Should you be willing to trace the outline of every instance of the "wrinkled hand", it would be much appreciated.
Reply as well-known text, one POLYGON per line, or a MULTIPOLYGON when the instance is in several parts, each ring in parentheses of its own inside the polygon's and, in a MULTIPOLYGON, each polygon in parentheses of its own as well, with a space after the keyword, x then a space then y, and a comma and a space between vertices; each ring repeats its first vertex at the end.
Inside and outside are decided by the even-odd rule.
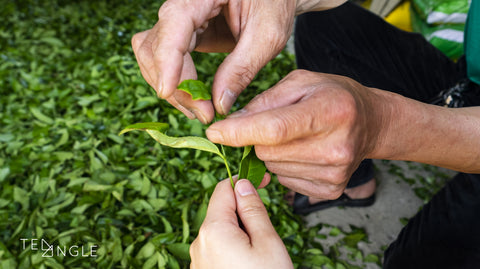
POLYGON ((159 20, 152 29, 136 34, 132 39, 132 45, 143 76, 146 80, 156 91, 158 96, 165 99, 191 119, 197 118, 204 123, 210 122, 214 116, 214 107, 220 114, 227 114, 237 97, 264 65, 279 53, 286 43, 292 30, 295 11, 295 1, 287 0, 262 1, 222 0, 201 0, 196 1, 178 0, 171 0, 164 3, 159 10, 159 20), (187 93, 176 90, 177 84, 186 79, 197 79, 196 70, 190 54, 194 49, 203 52, 231 52, 217 70, 214 80, 212 91, 213 102, 200 100, 194 102, 187 93))
POLYGON ((206 217, 200 229, 199 235, 191 245, 190 254, 192 259, 191 268, 195 269, 204 268, 270 268, 274 269, 293 268, 289 255, 282 241, 272 226, 266 210, 257 192, 248 180, 243 179, 237 182, 233 191, 228 179, 218 183, 209 203, 206 217), (245 228, 240 228, 237 213, 245 228))
POLYGON ((291 73, 272 88, 253 99, 245 108, 233 114, 225 120, 214 123, 207 130, 206 134, 211 141, 232 146, 254 145, 258 157, 263 160, 270 171, 277 174, 280 183, 296 191, 316 198, 335 199, 341 195, 350 177, 361 161, 371 152, 378 141, 379 126, 383 119, 376 116, 382 114, 372 103, 382 97, 374 89, 368 88, 346 77, 318 73, 300 70, 291 73))

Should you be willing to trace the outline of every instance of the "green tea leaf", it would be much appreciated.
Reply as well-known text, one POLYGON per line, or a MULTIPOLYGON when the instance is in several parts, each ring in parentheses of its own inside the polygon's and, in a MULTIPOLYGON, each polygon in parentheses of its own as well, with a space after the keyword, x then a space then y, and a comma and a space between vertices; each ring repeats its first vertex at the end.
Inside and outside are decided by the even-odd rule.
POLYGON ((8 167, 4 167, 0 169, 0 182, 4 181, 10 173, 10 168, 8 167))
POLYGON ((200 137, 189 136, 181 137, 172 137, 167 135, 162 132, 168 128, 168 124, 162 123, 150 122, 145 123, 140 123, 129 125, 118 134, 123 134, 130 131, 137 130, 141 130, 145 131, 153 138, 162 145, 171 147, 176 148, 188 148, 201 150, 214 153, 224 158, 223 154, 219 150, 217 146, 207 139, 200 137))
POLYGON ((130 125, 129 125, 122 130, 119 134, 120 135, 131 131, 138 130, 146 131, 147 130, 154 130, 162 132, 168 129, 169 125, 165 123, 155 122, 145 122, 143 123, 138 123, 130 125))
POLYGON ((34 117, 43 122, 51 125, 54 124, 54 120, 51 118, 42 113, 40 109, 36 107, 31 107, 30 110, 34 117))
POLYGON ((366 262, 378 263, 379 261, 379 257, 377 255, 373 254, 368 254, 364 259, 365 263, 366 262))
POLYGON ((151 242, 147 242, 139 251, 136 257, 138 259, 143 259, 151 257, 154 254, 155 250, 155 246, 151 242))
POLYGON ((229 167, 228 162, 224 154, 220 151, 218 147, 206 138, 192 136, 178 137, 172 137, 167 135, 162 132, 168 128, 168 124, 152 122, 146 123, 139 123, 128 126, 118 134, 123 134, 130 131, 137 130, 141 130, 145 131, 153 138, 162 145, 174 148, 188 148, 200 150, 210 152, 216 154, 222 158, 225 164, 229 178, 233 188, 233 181, 231 173, 229 167))
POLYGON ((243 156, 240 165, 239 179, 247 179, 251 181, 253 185, 257 188, 261 183, 266 171, 266 168, 263 161, 260 160, 256 155, 253 146, 245 146, 243 156))
POLYGON ((181 220, 182 218, 182 243, 187 243, 190 236, 190 229, 188 221, 188 216, 189 204, 186 204, 182 209, 181 220))
POLYGON ((166 135, 161 132, 154 130, 146 130, 148 134, 154 138, 158 142, 163 145, 175 148, 191 148, 214 153, 218 155, 223 158, 224 158, 223 154, 219 150, 217 146, 207 139, 200 137, 189 136, 181 137, 171 137, 166 135))
POLYGON ((185 260, 190 260, 189 250, 190 246, 190 244, 184 243, 175 243, 167 245, 168 252, 169 251, 176 257, 185 260))
POLYGON ((343 242, 348 246, 354 248, 356 247, 358 243, 366 237, 366 235, 365 233, 361 231, 358 231, 354 233, 348 235, 343 238, 343 242))
POLYGON ((194 231, 199 231, 200 227, 204 220, 206 216, 208 205, 208 198, 209 197, 205 196, 201 204, 196 211, 196 213, 193 220, 192 229, 194 231))
POLYGON ((208 88, 202 81, 189 79, 190 80, 185 80, 182 82, 180 84, 177 88, 190 94, 191 95, 193 100, 211 100, 211 95, 208 88))

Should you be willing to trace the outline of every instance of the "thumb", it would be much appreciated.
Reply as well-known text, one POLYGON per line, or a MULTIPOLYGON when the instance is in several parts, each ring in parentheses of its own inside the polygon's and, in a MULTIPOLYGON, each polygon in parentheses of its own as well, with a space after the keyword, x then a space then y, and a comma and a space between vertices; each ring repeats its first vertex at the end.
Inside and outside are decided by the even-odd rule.
POLYGON ((249 180, 241 179, 235 185, 235 192, 237 207, 237 212, 244 226, 246 231, 250 238, 252 246, 254 246, 259 243, 261 244, 267 242, 268 239, 277 238, 278 236, 269 218, 268 214, 264 205, 257 192, 249 180))

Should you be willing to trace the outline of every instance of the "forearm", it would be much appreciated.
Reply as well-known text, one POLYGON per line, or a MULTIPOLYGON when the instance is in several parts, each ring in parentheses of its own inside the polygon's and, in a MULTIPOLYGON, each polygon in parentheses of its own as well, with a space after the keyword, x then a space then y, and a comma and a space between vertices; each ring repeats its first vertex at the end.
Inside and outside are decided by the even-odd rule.
POLYGON ((297 0, 296 7, 296 15, 299 15, 306 12, 313 11, 318 11, 330 9, 338 6, 346 2, 348 0, 297 0))
POLYGON ((426 104, 392 93, 374 89, 373 93, 378 96, 374 101, 374 108, 373 115, 382 115, 375 120, 376 128, 372 128, 379 130, 376 143, 368 158, 416 161, 465 172, 480 173, 480 107, 458 108, 453 109, 426 104))

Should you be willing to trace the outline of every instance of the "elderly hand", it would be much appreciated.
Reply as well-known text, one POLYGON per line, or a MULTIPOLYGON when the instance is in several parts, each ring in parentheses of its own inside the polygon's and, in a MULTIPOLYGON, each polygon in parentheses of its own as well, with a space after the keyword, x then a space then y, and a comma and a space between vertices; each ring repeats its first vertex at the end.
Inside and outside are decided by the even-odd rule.
POLYGON ((227 114, 239 94, 248 85, 259 70, 283 49, 292 31, 296 1, 287 0, 265 1, 219 0, 189 1, 185 0, 172 0, 164 2, 159 11, 159 20, 152 29, 136 34, 132 40, 132 45, 143 76, 146 80, 156 91, 160 97, 165 99, 190 118, 197 118, 204 123, 210 122, 214 116, 214 105, 217 111, 222 114, 227 114), (175 89, 182 80, 196 78, 196 70, 190 54, 194 49, 203 52, 231 52, 217 70, 214 80, 212 92, 213 102, 200 100, 194 102, 187 93, 175 89))
POLYGON ((225 120, 214 123, 207 130, 206 134, 211 141, 232 146, 254 145, 258 157, 263 160, 270 171, 277 174, 280 183, 296 191, 312 197, 327 199, 335 199, 341 195, 351 175, 365 157, 372 151, 379 140, 380 125, 384 123, 383 116, 388 116, 388 111, 378 111, 386 106, 373 105, 373 102, 387 104, 379 90, 368 88, 346 77, 298 70, 291 73, 271 89, 256 97, 243 109, 233 114, 225 120))
POLYGON ((293 268, 289 255, 282 241, 272 226, 266 210, 257 192, 248 180, 243 179, 237 182, 233 191, 228 179, 218 183, 209 203, 206 217, 200 229, 199 235, 191 245, 190 254, 192 259, 191 268, 195 269, 204 268, 212 269, 217 268, 270 268, 274 269, 293 268), (244 229, 239 227, 238 216, 243 224, 244 229))

